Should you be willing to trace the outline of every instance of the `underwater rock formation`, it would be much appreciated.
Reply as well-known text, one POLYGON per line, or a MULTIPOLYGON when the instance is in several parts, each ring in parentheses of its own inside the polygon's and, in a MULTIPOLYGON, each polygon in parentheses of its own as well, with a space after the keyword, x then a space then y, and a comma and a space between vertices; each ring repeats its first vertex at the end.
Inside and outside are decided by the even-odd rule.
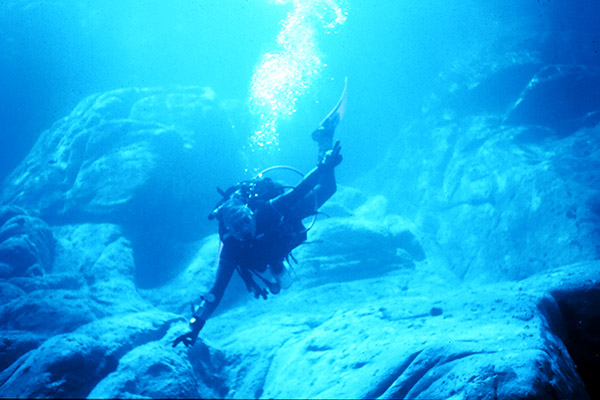
POLYGON ((29 215, 21 208, 13 206, 0 207, 0 277, 5 279, 18 276, 31 275, 41 275, 44 271, 49 270, 52 266, 54 255, 55 241, 51 231, 46 223, 40 219, 29 215))
POLYGON ((215 316, 207 322, 194 348, 172 347, 173 340, 188 329, 189 304, 205 293, 214 279, 219 240, 204 221, 215 186, 230 178, 203 173, 201 165, 238 162, 230 144, 203 139, 198 129, 224 133, 223 116, 205 89, 126 89, 88 98, 70 115, 44 133, 30 155, 10 177, 2 193, 0 238, 24 237, 33 246, 0 261, 0 397, 339 398, 379 398, 584 399, 597 394, 590 371, 598 367, 597 308, 600 286, 597 238, 600 217, 599 182, 600 154, 596 128, 582 129, 569 136, 540 141, 522 140, 527 127, 501 127, 497 118, 472 118, 446 125, 422 126, 417 140, 407 131, 390 149, 390 157, 367 179, 353 188, 343 186, 322 210, 330 218, 319 217, 305 244, 294 251, 293 286, 266 301, 254 300, 235 275, 215 316), (39 274, 26 273, 30 263, 41 266, 39 274), (190 211, 181 207, 196 202, 190 211))
POLYGON ((596 172, 600 166, 600 143, 597 139, 600 127, 584 128, 566 137, 555 136, 522 139, 537 129, 528 126, 510 127, 501 125, 498 119, 489 117, 471 117, 464 120, 432 127, 426 124, 415 124, 401 133, 397 141, 390 149, 389 157, 357 184, 360 188, 382 194, 389 198, 389 211, 415 223, 415 232, 429 259, 435 258, 461 277, 494 281, 507 278, 522 279, 532 274, 578 261, 597 259, 600 254, 597 240, 600 223, 597 203, 600 186, 596 172), (390 175, 397 176, 396 181, 383 178, 390 175))
POLYGON ((162 337, 167 329, 178 316, 155 312, 148 313, 136 313, 110 318, 103 319, 87 324, 72 332, 53 336, 47 340, 39 347, 27 353, 0 374, 0 397, 86 397, 101 379, 116 368, 120 358, 133 348, 162 337))
POLYGON ((129 224, 139 222, 147 213, 168 214, 175 219, 174 208, 182 208, 192 201, 182 196, 198 194, 196 187, 206 185, 213 189, 220 182, 210 174, 202 174, 205 168, 235 167, 239 159, 230 143, 235 139, 226 116, 214 100, 214 95, 210 89, 192 87, 169 90, 159 89, 122 89, 90 96, 81 102, 70 115, 60 120, 42 134, 32 151, 7 180, 2 195, 2 202, 20 206, 27 210, 39 213, 45 220, 57 223, 74 221, 99 220, 129 224), (212 157, 216 151, 221 157, 212 157))
POLYGON ((513 125, 538 125, 552 129, 557 135, 564 136, 570 134, 584 127, 596 126, 600 121, 600 99, 598 95, 600 91, 600 69, 583 65, 551 65, 546 66, 536 73, 518 99, 509 111, 506 122, 513 125))
MULTIPOLYGON (((182 316, 155 309, 159 297, 141 303, 148 311, 131 310, 136 287, 113 291, 119 297, 106 309, 107 298, 85 297, 97 279, 132 281, 131 271, 122 267, 123 260, 131 257, 129 247, 121 245, 117 227, 87 225, 57 229, 59 248, 55 272, 60 274, 80 268, 83 282, 68 284, 58 279, 39 285, 21 286, 38 294, 29 301, 41 306, 36 315, 24 315, 24 320, 35 320, 37 325, 3 325, 5 349, 2 359, 5 369, 0 375, 0 396, 84 397, 103 398, 136 396, 159 397, 258 397, 275 398, 306 397, 347 398, 376 397, 447 398, 460 395, 485 398, 585 398, 585 390, 564 344, 568 339, 564 299, 572 294, 598 293, 600 264, 590 263, 570 266, 522 281, 485 285, 468 285, 442 273, 418 252, 407 265, 408 250, 399 253, 394 261, 387 252, 370 254, 365 268, 388 265, 369 276, 348 276, 342 267, 328 272, 328 281, 314 286, 308 266, 317 261, 298 253, 298 281, 287 291, 266 301, 252 301, 241 284, 226 295, 239 298, 237 302, 227 302, 219 314, 208 322, 200 341, 194 348, 171 348, 172 340, 188 328, 182 316), (73 249, 84 247, 89 237, 103 237, 101 243, 90 241, 88 254, 80 254, 73 249), (53 305, 42 301, 45 297, 58 305, 53 317, 42 312, 53 305), (89 320, 77 320, 68 307, 79 308, 79 314, 89 320)), ((363 207, 358 221, 350 217, 330 219, 331 235, 345 228, 348 240, 360 241, 379 230, 379 241, 389 240, 380 220, 368 220, 363 207), (370 225, 373 230, 356 231, 356 225, 370 225)), ((191 278, 214 265, 215 236, 205 242, 183 274, 191 278)), ((580 320, 590 323, 595 309, 592 296, 587 307, 578 307, 580 320)), ((180 287, 180 294, 190 290, 188 281, 172 283, 166 292, 180 287)), ((409 248, 414 239, 397 241, 398 248, 409 248)), ((346 248, 340 247, 320 260, 324 266, 336 252, 346 248)), ((0 308, 3 312, 21 303, 14 301, 0 308)), ((342 254, 356 254, 351 244, 342 254)), ((19 312, 3 316, 0 320, 8 321, 19 312)), ((189 301, 197 293, 188 293, 189 301)), ((210 276, 202 279, 208 285, 210 276)))
MULTIPOLYGON (((54 225, 85 222, 109 222, 119 224, 128 231, 140 265, 153 265, 157 271, 179 256, 171 247, 175 241, 194 241, 208 233, 207 211, 218 199, 216 187, 224 182, 236 182, 242 169, 241 157, 237 149, 241 147, 225 111, 215 99, 211 89, 196 87, 179 88, 121 89, 91 96, 80 102, 70 115, 58 121, 40 137, 31 152, 7 180, 0 198, 2 203, 18 206, 54 225)), ((149 287, 165 277, 139 272, 137 279, 149 287)))
MULTIPOLYGON (((410 230, 412 227, 396 215, 387 214, 387 200, 382 196, 375 196, 357 208, 351 217, 333 218, 318 222, 311 234, 309 243, 301 246, 294 252, 303 262, 296 275, 303 286, 315 286, 333 281, 350 281, 384 275, 388 272, 399 269, 414 269, 416 262, 423 261, 426 257, 424 251, 419 242, 410 230)), ((323 209, 326 214, 328 209, 336 206, 335 201, 330 205, 325 205, 323 209)))

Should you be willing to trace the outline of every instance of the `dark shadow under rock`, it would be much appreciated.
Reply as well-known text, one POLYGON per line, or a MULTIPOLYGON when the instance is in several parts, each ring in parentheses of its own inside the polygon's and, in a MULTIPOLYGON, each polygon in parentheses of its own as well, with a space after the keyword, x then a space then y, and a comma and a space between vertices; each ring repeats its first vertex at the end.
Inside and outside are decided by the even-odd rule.
POLYGON ((101 319, 81 327, 74 332, 53 336, 38 347, 22 356, 0 374, 0 397, 87 397, 96 384, 116 369, 122 356, 133 349, 153 341, 163 338, 173 322, 180 319, 176 315, 155 311, 130 314, 101 319))
POLYGON ((0 396, 7 397, 23 396, 28 397, 85 397, 93 387, 94 381, 116 367, 118 360, 112 357, 107 357, 100 343, 84 335, 70 334, 66 336, 56 336, 46 342, 40 347, 29 354, 20 362, 16 362, 0 375, 0 396))
POLYGON ((590 287, 578 288, 571 290, 557 290, 552 293, 559 307, 563 325, 559 328, 563 335, 563 339, 571 357, 576 366, 577 370, 585 385, 590 398, 595 399, 600 397, 600 384, 598 380, 598 371, 600 371, 600 283, 591 283, 590 287))
POLYGON ((538 125, 551 128, 558 136, 566 136, 584 127, 596 125, 600 120, 600 70, 592 67, 581 65, 550 65, 541 69, 531 80, 509 113, 506 122, 512 125, 538 125))
POLYGON ((0 371, 4 370, 20 357, 24 354, 36 348, 47 339, 47 335, 42 335, 25 331, 17 331, 3 330, 2 337, 0 343, 0 371))

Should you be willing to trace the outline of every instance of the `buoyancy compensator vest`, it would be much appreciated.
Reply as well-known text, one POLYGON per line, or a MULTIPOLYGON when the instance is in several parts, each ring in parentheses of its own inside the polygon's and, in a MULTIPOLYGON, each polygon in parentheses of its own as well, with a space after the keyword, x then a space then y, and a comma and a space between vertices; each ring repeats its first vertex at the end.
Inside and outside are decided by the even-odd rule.
POLYGON ((291 254, 292 250, 305 241, 307 237, 307 230, 301 220, 293 217, 293 210, 276 210, 269 201, 286 192, 286 187, 268 177, 258 177, 251 180, 243 181, 225 190, 218 190, 223 197, 215 206, 213 212, 209 215, 209 219, 217 219, 219 223, 219 234, 223 245, 221 257, 227 261, 235 264, 249 291, 266 298, 266 290, 253 279, 258 278, 269 287, 272 293, 275 293, 268 281, 261 274, 265 272, 269 266, 279 268, 284 261, 295 260, 291 254), (247 206, 252 212, 256 220, 256 234, 253 238, 246 240, 239 240, 228 234, 228 229, 223 217, 228 212, 227 207, 242 204, 247 206))

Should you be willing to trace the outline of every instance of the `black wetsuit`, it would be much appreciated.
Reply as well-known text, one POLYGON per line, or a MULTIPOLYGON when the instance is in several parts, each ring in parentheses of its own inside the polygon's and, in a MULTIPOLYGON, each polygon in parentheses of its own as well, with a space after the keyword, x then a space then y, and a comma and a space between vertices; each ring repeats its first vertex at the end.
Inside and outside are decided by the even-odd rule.
POLYGON ((256 221, 256 233, 253 239, 241 241, 227 234, 221 229, 222 247, 216 279, 209 293, 214 296, 214 301, 206 303, 201 318, 205 320, 210 316, 221 300, 227 285, 230 280, 234 270, 239 266, 241 274, 251 270, 264 272, 269 265, 273 268, 282 267, 283 260, 292 250, 306 240, 306 230, 302 223, 303 219, 315 213, 336 191, 336 184, 333 166, 321 164, 308 173, 302 181, 290 192, 283 194, 256 206, 253 210, 256 221))

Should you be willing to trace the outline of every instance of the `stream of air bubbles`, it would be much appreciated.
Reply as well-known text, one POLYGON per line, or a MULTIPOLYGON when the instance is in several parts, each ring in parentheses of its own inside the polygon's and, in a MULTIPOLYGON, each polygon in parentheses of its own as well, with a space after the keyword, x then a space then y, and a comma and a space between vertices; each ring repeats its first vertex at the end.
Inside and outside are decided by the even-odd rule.
POLYGON ((291 9, 281 23, 281 29, 271 50, 263 54, 255 69, 251 82, 249 99, 250 111, 257 119, 257 125, 251 136, 249 145, 252 152, 262 151, 271 152, 279 149, 278 122, 289 117, 296 111, 296 103, 299 97, 306 93, 325 67, 318 44, 318 34, 336 34, 336 28, 344 23, 347 17, 344 0, 271 0, 275 4, 284 4, 291 5, 291 9))

